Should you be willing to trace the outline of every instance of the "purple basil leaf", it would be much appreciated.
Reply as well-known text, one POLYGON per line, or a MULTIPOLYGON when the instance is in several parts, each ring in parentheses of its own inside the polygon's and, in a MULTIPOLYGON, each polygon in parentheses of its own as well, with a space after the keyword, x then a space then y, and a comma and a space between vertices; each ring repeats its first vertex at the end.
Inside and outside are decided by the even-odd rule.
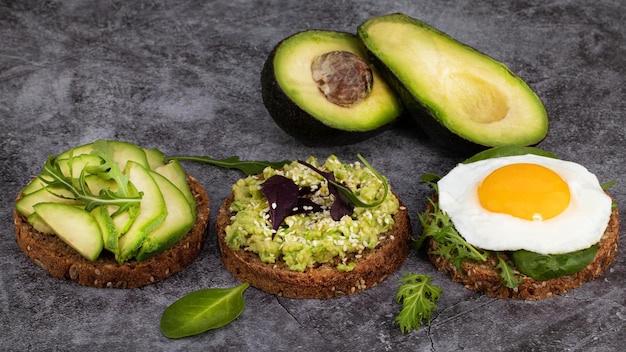
POLYGON ((280 175, 274 175, 265 181, 261 186, 262 191, 269 203, 269 214, 273 229, 277 230, 285 218, 292 213, 292 211, 298 204, 298 199, 299 187, 290 179, 280 175))
POLYGON ((305 186, 303 187, 301 187, 299 191, 299 197, 301 197, 312 194, 314 193, 311 187, 305 186))
MULTIPOLYGON (((354 210, 354 206, 346 196, 342 193, 333 185, 329 182, 328 185, 330 192, 335 198, 330 210, 332 219, 336 221, 340 220, 343 216, 348 215, 352 215, 354 210)), ((299 160, 298 162, 312 169, 325 178, 329 181, 335 182, 336 182, 335 175, 331 172, 324 172, 316 168, 310 164, 306 162, 299 160)))
POLYGON ((342 193, 335 187, 329 184, 329 188, 331 192, 335 197, 335 199, 332 205, 330 210, 331 216, 333 220, 338 221, 344 216, 350 216, 354 211, 354 206, 343 193, 342 193))

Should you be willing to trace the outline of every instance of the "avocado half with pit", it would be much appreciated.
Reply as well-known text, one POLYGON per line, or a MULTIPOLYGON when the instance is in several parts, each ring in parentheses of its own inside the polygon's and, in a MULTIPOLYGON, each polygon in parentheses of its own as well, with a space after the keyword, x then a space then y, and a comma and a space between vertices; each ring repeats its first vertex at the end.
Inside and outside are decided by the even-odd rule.
POLYGON ((406 15, 397 13, 368 19, 358 27, 357 34, 365 46, 370 60, 378 67, 386 80, 396 91, 410 115, 414 117, 426 134, 450 149, 467 153, 502 145, 534 145, 544 139, 548 130, 548 117, 542 102, 530 87, 503 64, 475 49, 458 41, 425 23, 406 15))
POLYGON ((270 115, 279 127, 289 134, 308 146, 325 145, 344 145, 364 140, 382 131, 399 117, 402 111, 402 104, 378 72, 366 59, 365 50, 355 34, 322 30, 308 30, 294 34, 278 43, 269 56, 264 65, 261 76, 263 102, 270 115))

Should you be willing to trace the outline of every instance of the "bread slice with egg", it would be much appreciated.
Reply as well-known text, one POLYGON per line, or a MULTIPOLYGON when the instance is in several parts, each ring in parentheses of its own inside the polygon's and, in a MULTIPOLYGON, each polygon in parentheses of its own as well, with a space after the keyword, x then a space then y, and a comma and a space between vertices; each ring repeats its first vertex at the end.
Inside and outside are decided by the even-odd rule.
POLYGON ((119 265, 112 254, 104 251, 96 261, 90 261, 81 255, 56 236, 42 233, 34 229, 23 216, 14 210, 14 219, 17 243, 22 251, 37 265, 48 272, 54 277, 73 281, 81 285, 104 288, 134 288, 158 282, 182 270, 195 261, 199 254, 203 245, 209 220, 209 199, 204 189, 196 179, 187 174, 187 181, 196 202, 196 221, 193 227, 177 244, 163 252, 140 262, 132 260, 119 265))
MULTIPOLYGON (((474 261, 462 263, 459 269, 442 255, 434 254, 440 246, 433 238, 429 238, 426 243, 426 251, 429 259, 439 271, 450 276, 454 282, 462 283, 468 289, 485 294, 493 298, 536 300, 547 298, 562 294, 569 290, 580 286, 602 275, 612 264, 618 251, 619 233, 619 213, 616 206, 612 211, 608 225, 598 244, 598 251, 592 262, 582 270, 574 274, 543 281, 533 279, 529 277, 524 277, 520 285, 514 288, 506 287, 503 283, 498 266, 499 262, 495 253, 490 251, 487 260, 483 262, 474 261)), ((425 211, 433 212, 433 206, 430 202, 425 211)), ((504 252, 499 252, 503 259, 508 260, 504 252)))
POLYGON ((400 267, 409 254, 409 245, 411 230, 411 225, 407 210, 402 201, 397 213, 393 215, 394 223, 390 230, 379 235, 379 244, 373 249, 366 249, 360 256, 350 255, 349 260, 356 263, 354 269, 346 272, 340 271, 336 268, 337 263, 326 263, 307 269, 303 272, 291 271, 283 260, 277 260, 275 264, 263 263, 257 254, 244 249, 232 250, 225 241, 226 228, 231 222, 231 218, 234 214, 231 210, 231 205, 235 196, 230 195, 224 202, 220 209, 216 222, 218 240, 222 261, 226 269, 233 274, 236 278, 270 294, 293 298, 323 298, 343 296, 356 293, 372 287, 383 281, 400 267))
MULTIPOLYGON (((582 270, 574 274, 543 281, 535 280, 526 276, 518 287, 510 288, 504 286, 500 277, 500 270, 496 268, 498 260, 493 252, 489 252, 489 256, 486 262, 463 262, 460 271, 443 256, 433 253, 439 248, 437 242, 431 238, 428 240, 426 251, 431 262, 442 272, 451 276, 453 281, 462 283, 468 289, 486 294, 491 297, 536 300, 551 297, 562 294, 573 288, 577 287, 602 275, 614 261, 617 254, 619 238, 619 213, 617 207, 612 211, 608 226, 598 244, 598 251, 592 262, 582 270)), ((505 256, 504 252, 499 254, 505 256)))
POLYGON ((451 276, 454 281, 463 283, 467 288, 493 297, 535 300, 559 295, 598 277, 609 268, 617 253, 619 236, 619 216, 617 206, 606 190, 611 184, 602 185, 596 176, 583 166, 574 162, 560 159, 554 154, 532 147, 503 146, 484 151, 457 165, 442 178, 428 176, 423 180, 437 191, 429 203, 426 212, 420 218, 425 228, 419 243, 425 246, 429 258, 439 270, 451 276))

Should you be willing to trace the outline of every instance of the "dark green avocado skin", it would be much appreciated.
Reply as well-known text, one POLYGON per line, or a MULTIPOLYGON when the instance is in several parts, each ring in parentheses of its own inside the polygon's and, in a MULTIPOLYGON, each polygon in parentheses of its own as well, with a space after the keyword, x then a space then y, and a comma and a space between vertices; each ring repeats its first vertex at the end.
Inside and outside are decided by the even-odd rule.
POLYGON ((390 127, 393 123, 368 131, 352 131, 337 129, 324 124, 312 116, 293 102, 280 87, 275 78, 274 65, 274 58, 277 50, 280 46, 280 42, 271 52, 264 64, 261 75, 262 99, 267 110, 274 121, 284 132, 298 140, 306 146, 314 147, 329 146, 339 146, 353 144, 366 140, 382 132, 390 127))

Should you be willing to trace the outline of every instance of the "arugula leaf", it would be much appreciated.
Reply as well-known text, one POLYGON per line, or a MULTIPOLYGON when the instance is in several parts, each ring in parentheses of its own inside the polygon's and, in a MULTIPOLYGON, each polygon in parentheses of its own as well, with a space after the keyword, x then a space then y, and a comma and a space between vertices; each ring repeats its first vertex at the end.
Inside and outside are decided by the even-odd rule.
POLYGON ((164 158, 165 161, 172 160, 184 160, 204 163, 228 169, 237 169, 247 175, 254 175, 262 173, 265 168, 269 166, 275 169, 281 168, 292 161, 286 160, 276 162, 264 161, 256 161, 240 160, 239 156, 234 156, 223 159, 216 159, 205 156, 170 156, 164 158))
POLYGON ((524 277, 522 276, 516 277, 515 273, 511 266, 497 253, 496 253, 499 263, 496 267, 501 270, 499 275, 503 280, 505 287, 510 288, 514 288, 519 286, 523 281, 524 277))
POLYGON ((382 181, 384 192, 383 196, 377 201, 373 203, 366 203, 362 201, 348 188, 335 181, 334 176, 330 177, 331 173, 326 173, 303 161, 297 161, 300 163, 312 169, 327 179, 327 181, 343 195, 348 199, 350 203, 356 206, 367 208, 377 207, 383 203, 388 195, 389 187, 387 179, 378 172, 359 154, 357 154, 358 157, 364 164, 376 177, 382 181))
MULTIPOLYGON (((114 192, 109 189, 102 191, 112 197, 127 198, 134 197, 129 188, 130 182, 128 175, 123 173, 118 164, 114 159, 114 149, 104 140, 101 139, 94 142, 91 154, 100 157, 104 162, 99 165, 91 165, 86 167, 85 171, 92 174, 96 174, 105 179, 113 179, 117 185, 117 191, 114 192)), ((138 215, 139 207, 135 204, 127 203, 119 207, 110 217, 114 217, 126 211, 128 211, 131 218, 134 219, 138 215)))
POLYGON ((89 211, 93 210, 96 206, 103 205, 115 205, 121 208, 140 204, 141 194, 138 196, 123 197, 109 190, 105 190, 97 195, 91 193, 85 181, 85 169, 81 170, 80 178, 69 177, 64 175, 59 165, 55 161, 54 156, 50 156, 45 163, 39 177, 47 186, 58 187, 62 187, 71 192, 73 197, 64 196, 53 192, 48 189, 49 192, 59 198, 74 199, 85 203, 85 210, 89 211))
POLYGON ((437 307, 437 303, 443 290, 437 286, 430 284, 432 277, 422 274, 406 273, 404 277, 397 281, 401 284, 396 295, 396 301, 402 304, 402 308, 395 321, 399 324, 402 333, 407 333, 414 329, 419 330, 424 320, 430 325, 431 314, 437 307))

